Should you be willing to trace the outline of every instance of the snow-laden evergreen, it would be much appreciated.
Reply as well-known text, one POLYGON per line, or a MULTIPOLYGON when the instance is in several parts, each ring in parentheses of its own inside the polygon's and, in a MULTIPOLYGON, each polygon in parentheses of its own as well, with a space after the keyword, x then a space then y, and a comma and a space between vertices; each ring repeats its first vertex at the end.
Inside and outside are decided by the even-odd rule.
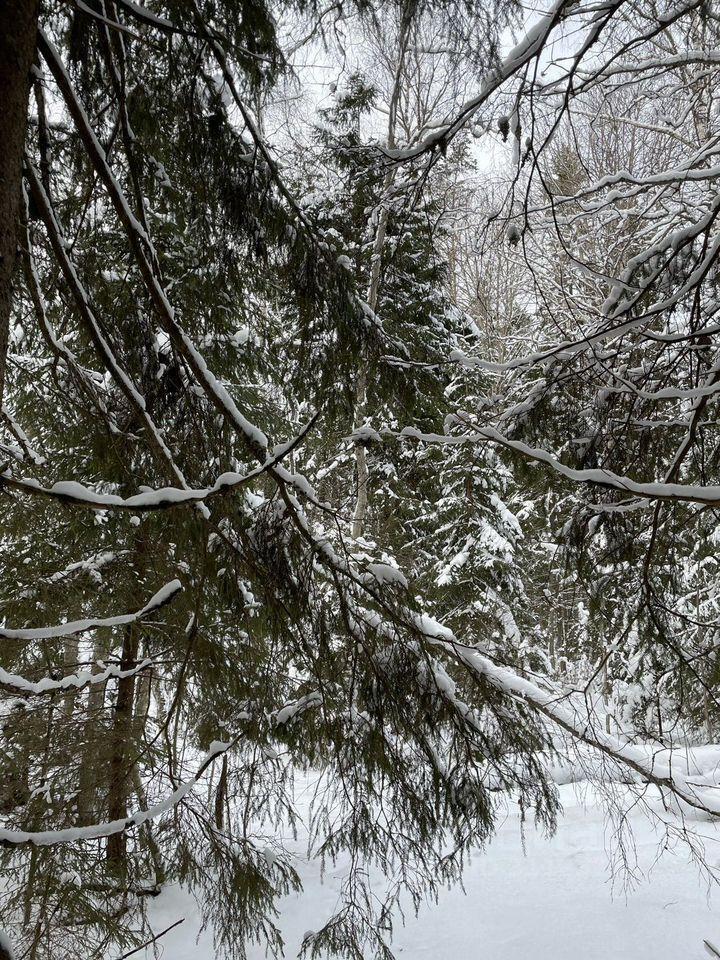
MULTIPOLYGON (((8 2, 0 13, 1 78, 8 91, 0 182, 0 758, 0 957, 125 956, 158 933, 152 901, 172 890, 193 900, 220 956, 243 958, 284 948, 276 906, 317 869, 340 876, 332 909, 307 918, 302 945, 306 956, 389 957, 398 919, 461 878, 515 804, 523 830, 553 830, 559 819, 560 759, 617 814, 641 800, 668 839, 681 836, 707 869, 696 824, 720 816, 715 773, 687 751, 717 735, 717 395, 717 14, 705 0, 638 5, 557 0, 535 15, 513 0, 268 5, 261 0, 95 0, 72 4, 8 2), (305 835, 304 862, 291 837, 305 835)), ((628 841, 617 837, 614 853, 632 873, 628 841)))

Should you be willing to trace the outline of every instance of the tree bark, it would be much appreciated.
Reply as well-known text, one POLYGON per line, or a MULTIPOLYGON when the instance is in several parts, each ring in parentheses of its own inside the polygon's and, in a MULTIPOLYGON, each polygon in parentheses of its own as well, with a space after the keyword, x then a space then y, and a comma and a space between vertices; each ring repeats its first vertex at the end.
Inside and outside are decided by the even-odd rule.
POLYGON ((0 408, 3 399, 12 299, 12 280, 18 247, 21 194, 22 160, 26 131, 31 68, 35 56, 39 0, 1 0, 0 5, 0 140, 0 408))
MULTIPOLYGON (((376 230, 374 235, 371 262, 371 273, 366 302, 374 313, 377 309, 381 283, 381 270, 389 217, 388 203, 390 190, 395 180, 395 166, 390 166, 385 174, 376 230)), ((396 147, 397 108, 400 96, 411 21, 410 6, 406 5, 400 28, 398 58, 389 105, 387 147, 390 151, 396 147)), ((368 488, 369 480, 369 470, 366 446, 362 443, 355 443, 357 490, 350 536, 356 540, 363 536, 369 504, 368 488)), ((367 414, 368 360, 364 355, 361 359, 356 388, 354 426, 356 430, 364 424, 367 414)))
MULTIPOLYGON (((110 821, 124 819, 128 816, 127 803, 132 783, 132 770, 129 764, 129 755, 132 744, 133 722, 136 694, 136 676, 132 674, 118 680, 117 697, 114 711, 110 765, 108 814, 110 821)), ((126 865, 126 837, 124 832, 109 835, 107 842, 106 858, 109 865, 119 873, 123 873, 126 865)), ((136 624, 130 624, 125 631, 120 667, 125 672, 136 665, 139 648, 139 632, 136 624)))
MULTIPOLYGON (((78 780, 78 823, 84 826, 102 819, 97 800, 99 793, 99 771, 106 759, 102 729, 102 718, 105 705, 107 683, 92 683, 88 689, 83 734, 82 754, 78 780)), ((92 664, 88 668, 93 673, 99 672, 98 661, 106 658, 109 652, 101 639, 96 636, 91 655, 92 664)))

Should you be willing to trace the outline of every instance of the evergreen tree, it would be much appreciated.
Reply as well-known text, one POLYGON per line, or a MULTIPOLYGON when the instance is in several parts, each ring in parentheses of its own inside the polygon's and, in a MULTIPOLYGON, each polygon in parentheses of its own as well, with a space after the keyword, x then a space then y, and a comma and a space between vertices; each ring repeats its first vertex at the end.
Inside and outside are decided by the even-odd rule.
POLYGON ((682 30, 703 51, 717 28, 698 4, 648 13, 613 3, 598 10, 559 0, 504 59, 498 41, 520 6, 512 2, 357 3, 351 16, 374 40, 381 76, 354 70, 301 153, 271 149, 249 104, 272 102, 274 84, 288 75, 287 25, 322 37, 328 12, 311 4, 266 4, 259 0, 88 0, 73 6, 45 0, 0 11, 1 79, 9 91, 0 175, 0 388, 2 399, 0 550, 2 737, 0 910, 10 940, 30 958, 100 956, 148 939, 147 900, 175 881, 193 891, 223 953, 241 958, 254 940, 280 953, 274 904, 300 882, 276 829, 297 822, 294 776, 317 778, 310 847, 325 861, 348 851, 351 863, 336 914, 304 940, 306 954, 387 955, 393 907, 406 892, 414 904, 460 876, 468 850, 487 841, 508 795, 550 827, 558 806, 545 761, 557 727, 693 807, 716 814, 715 799, 603 723, 609 703, 623 734, 664 736, 686 723, 713 726, 715 590, 712 585, 717 453, 714 437, 716 253, 712 84, 692 61, 667 51, 682 30), (509 193, 491 223, 530 265, 522 312, 458 302, 451 222, 459 179, 472 168, 469 127, 480 136, 494 130, 511 143, 509 193), (660 128, 665 169, 658 175, 637 142, 624 171, 583 143, 551 149, 562 120, 601 87, 611 101, 626 84, 637 92, 638 113, 603 120, 612 147, 618 123, 657 128, 647 73, 659 56, 671 79, 661 98, 669 113, 685 85, 691 92, 677 129, 660 128), (477 95, 460 104, 463 85, 424 68, 426 24, 443 20, 447 74, 480 73, 477 95), (484 358, 477 317, 508 331, 526 325, 532 348, 526 357, 484 358), (565 28, 577 59, 542 87, 531 74, 565 28), (368 861, 399 878, 382 900, 367 886, 368 861), (546 606, 556 588, 564 626, 556 630, 546 606), (382 140, 367 132, 386 109, 382 140), (600 666, 604 704, 595 703, 600 666))

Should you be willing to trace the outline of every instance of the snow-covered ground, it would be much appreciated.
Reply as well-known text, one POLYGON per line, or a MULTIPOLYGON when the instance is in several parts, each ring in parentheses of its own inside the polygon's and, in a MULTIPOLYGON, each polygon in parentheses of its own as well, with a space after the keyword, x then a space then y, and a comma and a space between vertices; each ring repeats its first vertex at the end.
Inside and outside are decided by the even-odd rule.
MULTIPOLYGON (((627 875, 614 873, 613 858, 618 849, 615 828, 592 787, 583 782, 559 786, 564 811, 556 834, 548 839, 528 824, 522 833, 517 811, 510 809, 489 848, 475 855, 466 873, 465 892, 457 888, 442 893, 438 903, 425 905, 416 918, 410 911, 404 927, 398 922, 393 948, 398 958, 438 960, 664 960, 708 960, 704 939, 720 947, 720 886, 709 885, 692 860, 686 845, 679 842, 658 853, 664 834, 638 806, 627 815, 634 841, 635 879, 628 888, 627 875)), ((280 924, 286 943, 286 957, 295 957, 304 932, 319 928, 336 907, 343 871, 341 863, 321 877, 318 863, 303 863, 304 892, 282 900, 280 924)), ((153 929, 158 932, 184 916, 186 921, 158 941, 158 953, 168 960, 215 960, 210 931, 198 937, 199 919, 193 901, 181 891, 171 888, 152 904, 153 929)), ((720 867, 720 825, 695 820, 686 824, 704 843, 706 861, 712 867, 720 867)), ((262 948, 250 949, 251 960, 265 957, 262 948)), ((617 787, 624 799, 629 800, 626 787, 617 787)), ((151 950, 136 956, 150 960, 151 950)))

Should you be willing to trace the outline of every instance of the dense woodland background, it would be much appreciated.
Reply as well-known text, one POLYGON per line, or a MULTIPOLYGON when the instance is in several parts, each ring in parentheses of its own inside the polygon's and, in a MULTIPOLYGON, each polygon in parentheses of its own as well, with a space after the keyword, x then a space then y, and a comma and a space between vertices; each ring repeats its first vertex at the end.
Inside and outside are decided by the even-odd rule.
POLYGON ((627 776, 636 802, 659 791, 692 846, 692 824, 681 815, 720 816, 715 782, 684 775, 673 751, 718 738, 720 375, 718 70, 720 17, 712 0, 557 0, 532 10, 516 0, 297 1, 223 0, 5 0, 0 6, 0 754, 0 957, 115 957, 151 937, 146 904, 165 884, 180 883, 196 896, 223 956, 242 958, 251 941, 281 949, 272 905, 300 881, 277 830, 297 817, 294 778, 314 770, 310 854, 351 857, 336 915, 304 940, 308 956, 387 957, 393 906, 459 880, 468 851, 487 842, 508 797, 545 829, 557 822, 557 791, 548 770, 558 752, 578 751, 598 784, 627 776), (369 883, 368 862, 391 878, 381 898, 369 883))

